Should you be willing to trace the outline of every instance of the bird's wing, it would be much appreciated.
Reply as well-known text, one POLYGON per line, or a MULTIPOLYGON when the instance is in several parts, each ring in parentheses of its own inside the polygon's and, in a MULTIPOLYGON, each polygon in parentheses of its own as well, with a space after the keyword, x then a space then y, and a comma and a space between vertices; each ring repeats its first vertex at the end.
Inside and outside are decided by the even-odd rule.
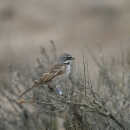
POLYGON ((62 65, 58 64, 53 66, 50 68, 51 69, 42 75, 44 76, 41 76, 38 82, 30 88, 28 89, 19 96, 21 97, 30 91, 34 88, 37 87, 43 83, 44 84, 48 83, 49 82, 54 78, 55 78, 55 76, 61 75, 65 72, 66 68, 64 65, 62 65))
POLYGON ((44 73, 43 76, 40 77, 39 82, 45 83, 49 82, 54 78, 59 75, 61 75, 65 73, 66 69, 66 67, 65 66, 60 64, 55 64, 57 65, 53 65, 50 69, 50 70, 44 73))

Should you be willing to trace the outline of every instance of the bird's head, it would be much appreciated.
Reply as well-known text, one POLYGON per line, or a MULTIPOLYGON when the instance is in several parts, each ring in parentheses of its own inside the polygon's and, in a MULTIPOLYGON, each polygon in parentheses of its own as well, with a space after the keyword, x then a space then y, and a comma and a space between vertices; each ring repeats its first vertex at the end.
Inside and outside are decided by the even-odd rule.
POLYGON ((57 62, 70 65, 72 60, 76 59, 74 58, 69 54, 63 53, 65 54, 61 54, 57 59, 57 62))

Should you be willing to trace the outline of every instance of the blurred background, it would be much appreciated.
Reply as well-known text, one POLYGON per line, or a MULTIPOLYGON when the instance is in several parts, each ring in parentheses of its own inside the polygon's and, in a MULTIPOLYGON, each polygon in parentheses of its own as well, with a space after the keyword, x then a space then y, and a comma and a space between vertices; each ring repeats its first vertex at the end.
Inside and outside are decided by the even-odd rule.
POLYGON ((50 40, 53 40, 56 46, 58 55, 64 52, 72 54, 76 58, 76 62, 82 60, 82 50, 84 51, 85 55, 88 60, 90 67, 95 69, 92 59, 89 53, 86 49, 86 44, 96 56, 98 60, 99 56, 99 48, 98 42, 101 42, 103 52, 107 60, 111 55, 118 55, 120 50, 120 46, 127 47, 129 39, 130 31, 130 1, 126 0, 108 0, 110 1, 98 0, 94 1, 90 0, 70 0, 72 1, 62 0, 0 0, 0 72, 4 72, 7 64, 12 64, 17 69, 27 61, 26 59, 28 59, 31 67, 36 61, 36 58, 40 57, 40 45, 47 49, 47 51, 51 53, 50 46, 51 48, 50 40))
MULTIPOLYGON (((116 57, 117 60, 123 58, 122 62, 117 62, 115 67, 115 64, 110 64, 110 68, 108 70, 112 71, 111 78, 116 77, 118 86, 122 84, 122 80, 119 80, 121 76, 120 75, 117 70, 118 66, 122 63, 123 67, 124 59, 124 54, 130 44, 130 0, 0 0, 0 76, 7 75, 4 77, 10 76, 10 80, 3 80, 1 77, 0 88, 0 93, 2 98, 0 98, 0 122, 4 126, 0 125, 1 129, 10 127, 10 129, 19 128, 20 125, 24 130, 29 129, 27 124, 34 125, 38 128, 37 124, 43 124, 42 119, 44 120, 44 116, 46 113, 39 114, 39 113, 34 114, 25 111, 18 116, 16 112, 15 108, 10 102, 7 96, 13 95, 18 96, 22 89, 26 89, 19 83, 13 81, 14 77, 10 75, 14 72, 18 72, 14 74, 19 78, 19 79, 27 84, 31 85, 32 81, 42 74, 43 68, 35 68, 37 62, 36 58, 42 59, 46 58, 40 54, 40 45, 44 48, 51 57, 53 57, 52 45, 49 41, 53 40, 56 47, 57 56, 63 53, 68 53, 77 59, 75 61, 75 66, 81 66, 83 62, 83 57, 82 50, 85 56, 85 60, 87 59, 91 79, 92 78, 96 77, 95 74, 99 68, 99 72, 98 77, 91 81, 94 82, 99 80, 97 87, 102 85, 98 84, 104 79, 104 70, 100 70, 98 65, 96 64, 87 48, 91 50, 95 56, 97 60, 101 61, 102 56, 101 51, 99 44, 100 43, 102 47, 102 51, 105 59, 105 63, 109 63, 109 60, 116 57), (31 119, 35 119, 33 123, 29 123, 31 119), (20 79, 20 74, 25 76, 20 79), (39 74, 33 75, 35 71, 39 74), (26 70, 30 71, 26 75, 26 70), (121 54, 121 48, 124 51, 121 54), (22 70, 19 72, 14 70, 22 70), (36 118, 38 114, 40 118, 36 118), (32 71, 31 67, 35 69, 32 71), (41 121, 36 121, 38 119, 41 121), (29 65, 29 69, 27 65, 29 65)), ((58 118, 58 126, 60 130, 61 130, 63 122, 62 120, 58 118)), ((54 124, 51 121, 56 122, 55 117, 53 120, 52 115, 47 115, 51 119, 50 124, 54 124)), ((22 109, 21 104, 17 104, 17 109, 22 109)), ((128 82, 128 86, 125 92, 129 92, 129 79, 128 82)), ((129 66, 130 64, 130 52, 128 58, 129 66)), ((99 90, 102 88, 96 88, 99 90)), ((121 73, 122 75, 122 71, 120 68, 121 73)), ((117 108, 119 105, 117 103, 117 108)), ((83 67, 79 67, 83 69, 83 67)))

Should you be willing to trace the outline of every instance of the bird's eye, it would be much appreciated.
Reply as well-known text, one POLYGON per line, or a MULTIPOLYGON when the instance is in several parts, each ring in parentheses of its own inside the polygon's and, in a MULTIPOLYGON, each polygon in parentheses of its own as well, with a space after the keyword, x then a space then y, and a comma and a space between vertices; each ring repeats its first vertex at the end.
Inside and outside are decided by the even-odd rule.
POLYGON ((66 59, 68 59, 68 60, 72 58, 69 56, 67 56, 66 59))

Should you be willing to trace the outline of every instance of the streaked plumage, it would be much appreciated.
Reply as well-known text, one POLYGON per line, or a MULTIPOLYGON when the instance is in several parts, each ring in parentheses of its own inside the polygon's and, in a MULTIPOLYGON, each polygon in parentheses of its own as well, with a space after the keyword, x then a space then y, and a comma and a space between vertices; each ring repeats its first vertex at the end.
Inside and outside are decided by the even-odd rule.
POLYGON ((28 89, 19 96, 21 97, 27 93, 28 92, 32 90, 32 89, 37 87, 41 85, 55 85, 57 84, 68 77, 71 72, 71 68, 70 65, 72 60, 74 60, 74 59, 71 55, 67 54, 63 54, 61 55, 57 58, 55 62, 49 70, 47 71, 40 77, 38 82, 30 88, 28 89))

